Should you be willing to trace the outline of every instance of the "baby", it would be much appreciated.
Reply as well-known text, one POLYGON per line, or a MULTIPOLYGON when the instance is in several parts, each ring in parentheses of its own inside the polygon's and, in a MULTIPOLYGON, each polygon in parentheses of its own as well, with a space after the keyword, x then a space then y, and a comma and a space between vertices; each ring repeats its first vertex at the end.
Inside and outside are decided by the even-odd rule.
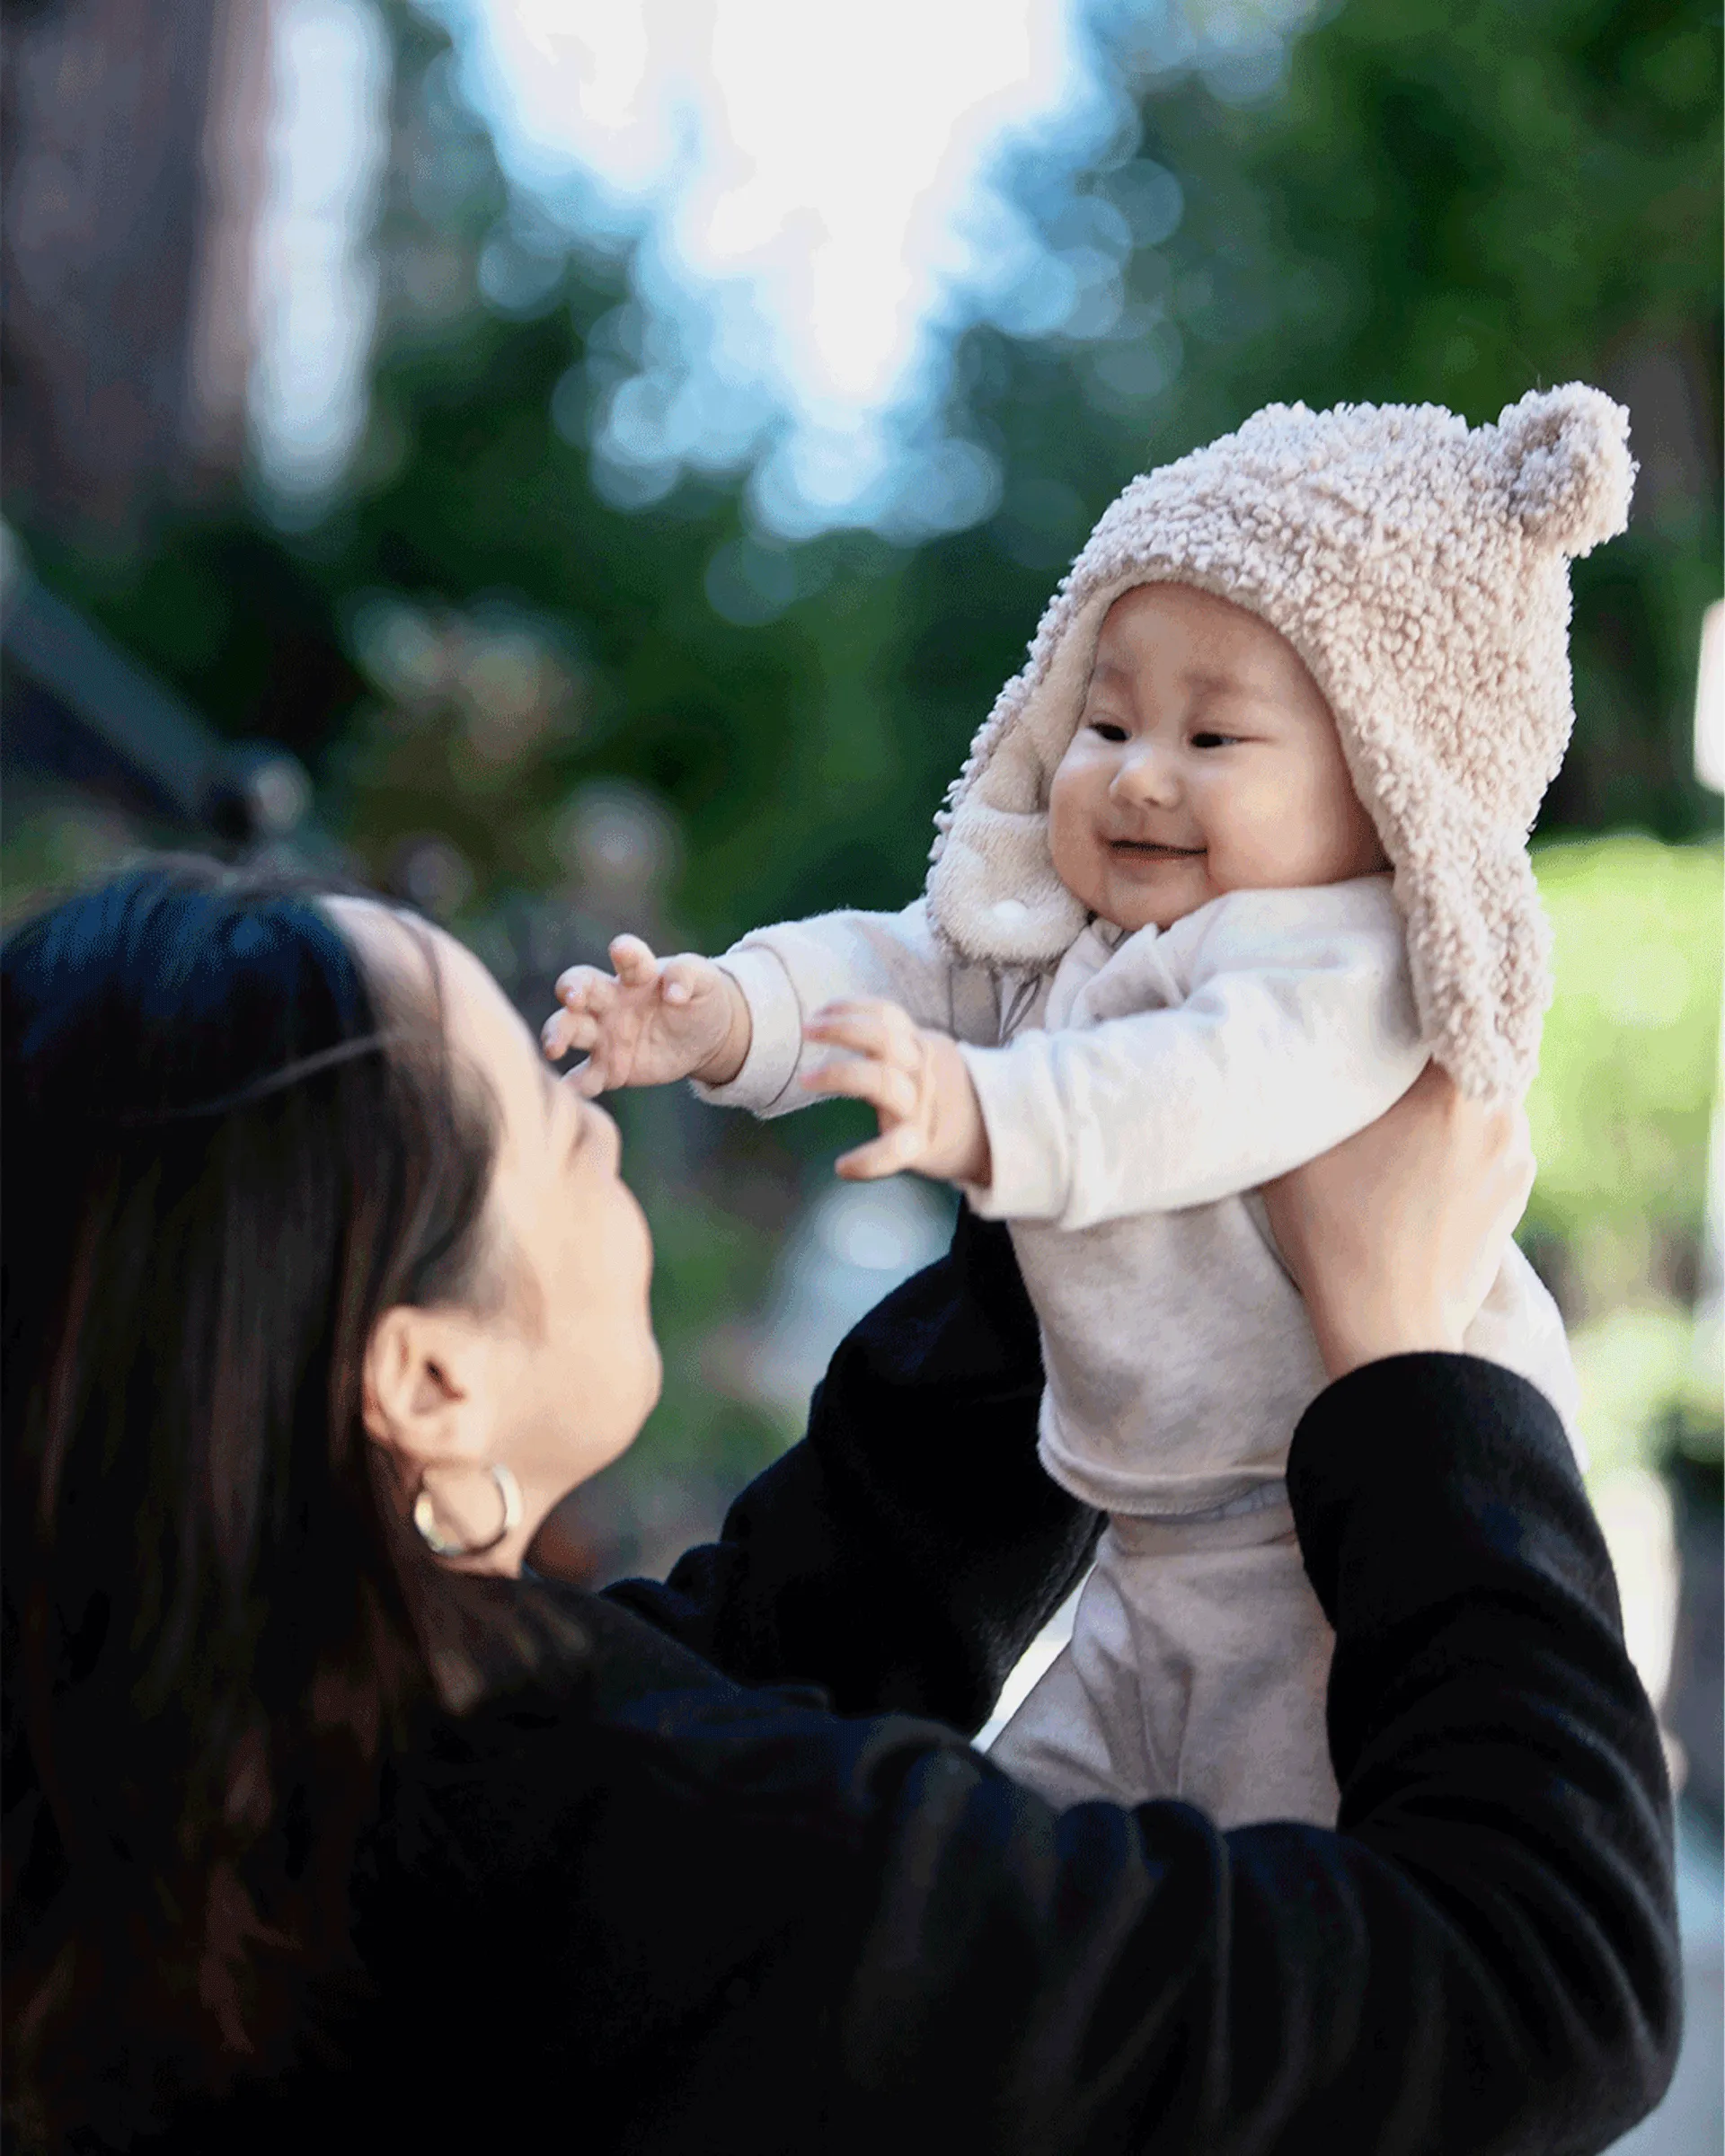
MULTIPOLYGON (((852 1178, 911 1170, 954 1182, 978 1214, 1006 1220, 1040 1326, 1046 1381, 1039 1444, 1048 1473, 1109 1516, 1068 1645, 1003 1731, 995 1756, 1055 1801, 1188 1798, 1226 1825, 1277 1815, 1332 1825, 1337 1798, 1323 1730, 1331 1634, 1304 1573, 1282 1480, 1290 1436, 1325 1374, 1304 1307, 1270 1236, 1257 1188, 1376 1120, 1435 1056, 1472 1095, 1513 1097, 1532 1076, 1550 974, 1525 838, 1570 731, 1568 561, 1623 527, 1632 475, 1623 412, 1595 389, 1535 393, 1478 430, 1439 408, 1267 408, 1234 434, 1133 482, 1102 517, 983 729, 942 813, 925 895, 897 915, 845 912, 751 933, 716 963, 617 940, 614 976, 579 967, 562 977, 546 1051, 588 1050, 584 1091, 694 1077, 705 1099, 775 1115, 828 1093, 870 1102, 880 1133, 837 1164, 852 1178)), ((1513 1247, 1466 1345, 1529 1377, 1572 1420, 1573 1379, 1560 1316, 1528 1264, 1513 1247)))

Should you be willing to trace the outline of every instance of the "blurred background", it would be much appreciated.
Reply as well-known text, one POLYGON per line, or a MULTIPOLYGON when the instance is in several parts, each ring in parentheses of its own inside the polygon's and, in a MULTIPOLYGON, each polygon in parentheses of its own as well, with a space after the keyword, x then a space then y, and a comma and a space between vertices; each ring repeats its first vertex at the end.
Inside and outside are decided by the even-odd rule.
MULTIPOLYGON (((399 894, 473 945, 537 1024, 556 972, 623 928, 711 952, 754 923, 841 904, 896 907, 920 887, 933 808, 1072 553, 1123 482, 1279 400, 1438 400, 1482 421, 1534 384, 1591 379, 1629 405, 1641 473, 1631 533, 1576 570, 1576 739, 1535 834, 1560 975, 1533 1111, 1542 1172, 1523 1233, 1574 1332, 1595 1496, 1620 1563, 1633 1651, 1664 1711, 1695 1848, 1715 1848, 1721 1815, 1720 800, 1725 641, 1721 588, 1720 70, 1716 9, 1653 0, 875 0, 867 10, 730 0, 13 0, 4 9, 0 368, 4 386, 3 906, 9 920, 135 852, 164 844, 325 862, 399 894)), ((639 1447, 555 1518, 547 1559, 589 1579, 660 1564, 717 1523, 728 1494, 800 1430, 809 1386, 854 1318, 943 1245, 951 1208, 925 1185, 837 1186, 829 1162, 857 1125, 842 1105, 761 1127, 675 1091, 615 1102, 655 1236, 667 1396, 639 1447)))

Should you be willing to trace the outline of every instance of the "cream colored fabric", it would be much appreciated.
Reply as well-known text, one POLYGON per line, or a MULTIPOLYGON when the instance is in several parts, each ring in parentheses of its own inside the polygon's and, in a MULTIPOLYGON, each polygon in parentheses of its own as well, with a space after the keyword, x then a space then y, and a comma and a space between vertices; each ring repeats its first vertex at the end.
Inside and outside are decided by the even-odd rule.
POLYGON ((1000 694, 942 812, 926 893, 933 930, 956 957, 985 968, 1053 968, 1085 925, 1083 908, 1055 876, 1047 839, 1048 782, 1074 731, 1106 609, 1125 591, 1146 582, 1181 581, 1231 599, 1261 616, 1294 644, 1333 710, 1351 776, 1393 864, 1422 1030, 1438 1059, 1476 1097, 1518 1093, 1532 1077, 1550 985, 1548 937, 1526 852, 1526 835, 1571 729, 1568 562, 1624 527, 1633 475, 1624 411, 1595 388, 1573 384, 1530 394, 1478 429, 1440 407, 1269 406, 1225 438, 1133 482, 1105 514, 1043 616, 1026 665, 1000 694))
MULTIPOLYGON (((1041 1411, 1040 1456, 1051 1475, 1084 1501, 1119 1515, 1190 1515, 1278 1485, 1296 1421, 1326 1381, 1304 1304, 1274 1250, 1256 1187, 1375 1120, 1411 1082, 1426 1059, 1411 1003, 1398 917, 1383 876, 1334 886, 1226 895, 1163 931, 1084 930, 1051 975, 999 976, 955 961, 933 935, 920 903, 894 916, 848 912, 755 932, 721 959, 750 1001, 754 1040, 738 1080, 705 1097, 773 1116, 809 1103, 799 1079, 827 1057, 801 1037, 815 1010, 837 995, 887 995, 965 1043, 997 1162, 995 1184, 970 1197, 978 1211, 1008 1218, 1020 1266, 1040 1323, 1047 1383, 1041 1411)), ((1525 1259, 1514 1250, 1468 1346, 1530 1378, 1572 1420, 1573 1377, 1558 1312, 1525 1259)))
POLYGON ((1305 1571, 1287 1498, 1246 1514, 1200 1524, 1115 1517, 1105 1529, 1075 1619, 1074 1636, 990 1747, 990 1757, 1059 1807, 1096 1798, 1133 1805, 1153 1797, 1181 1798, 1201 1808, 1224 1828, 1278 1817, 1333 1828, 1340 1797, 1327 1750, 1323 1703, 1334 1638, 1305 1571))
MULTIPOLYGON (((1022 1023, 1008 1047, 961 1048, 986 1125, 994 1166, 989 1186, 965 1193, 980 1215, 1073 1231, 1140 1215, 1171 1214, 1250 1189, 1310 1159, 1375 1120, 1411 1085, 1428 1059, 1415 1020, 1400 927, 1386 877, 1374 876, 1325 887, 1229 893, 1161 931, 1152 925, 1129 935, 1098 921, 1086 927, 1061 959, 1033 1025, 1022 1023)), ((1051 1241, 1051 1262, 1084 1246, 1051 1241)))

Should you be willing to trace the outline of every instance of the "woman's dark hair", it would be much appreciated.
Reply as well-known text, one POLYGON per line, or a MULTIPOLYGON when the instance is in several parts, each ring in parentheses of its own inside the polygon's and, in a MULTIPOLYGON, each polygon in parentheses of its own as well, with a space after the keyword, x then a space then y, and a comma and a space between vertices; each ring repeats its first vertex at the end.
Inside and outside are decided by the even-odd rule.
POLYGON ((8 2119, 26 2143, 122 2141, 181 2092, 218 2091, 239 2072, 273 2071, 318 2037, 354 1979, 348 1933, 348 1876, 391 1745, 505 1620, 482 1584, 438 1568, 404 1522, 388 1464, 361 1427, 362 1355, 377 1316, 393 1304, 473 1300, 491 1268, 481 1221, 494 1155, 494 1114, 482 1085, 450 1063, 429 961, 426 994, 388 1010, 312 893, 181 861, 139 868, 25 924, 4 947, 4 2027, 8 2119))

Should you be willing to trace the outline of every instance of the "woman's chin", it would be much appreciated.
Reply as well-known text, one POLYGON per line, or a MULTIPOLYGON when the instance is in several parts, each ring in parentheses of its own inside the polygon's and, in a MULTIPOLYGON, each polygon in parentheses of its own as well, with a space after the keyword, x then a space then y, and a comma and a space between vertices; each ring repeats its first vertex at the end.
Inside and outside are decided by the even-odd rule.
POLYGON ((664 1371, 662 1353, 655 1338, 649 1332, 642 1354, 641 1384, 636 1411, 625 1427, 621 1430, 609 1448, 602 1464, 608 1465, 632 1447, 647 1421, 662 1399, 664 1371))
POLYGON ((632 1445, 647 1418, 659 1405, 663 1394, 663 1356, 656 1339, 649 1338, 650 1374, 639 1422, 621 1449, 625 1450, 632 1445))

